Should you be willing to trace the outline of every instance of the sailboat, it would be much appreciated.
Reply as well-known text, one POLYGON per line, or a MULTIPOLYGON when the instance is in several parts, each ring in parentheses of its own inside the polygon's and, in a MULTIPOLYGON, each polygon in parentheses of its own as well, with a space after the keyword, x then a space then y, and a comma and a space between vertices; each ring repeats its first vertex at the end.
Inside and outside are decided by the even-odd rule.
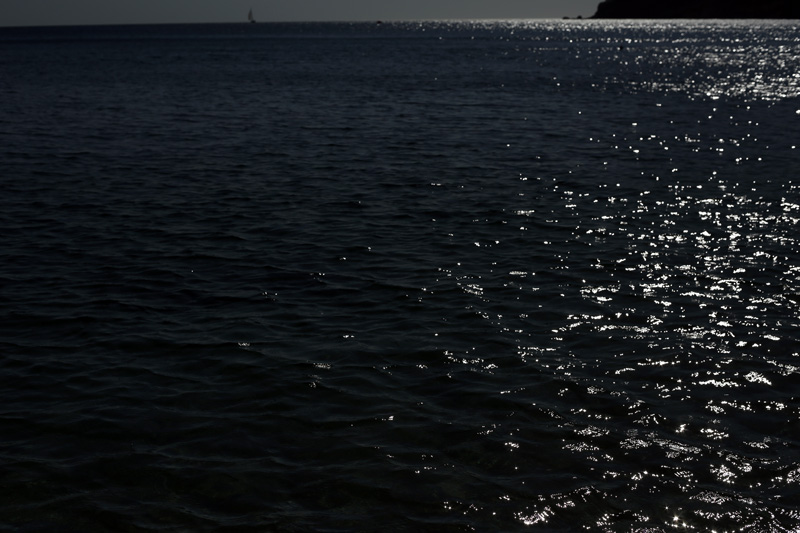
POLYGON ((252 8, 249 10, 248 17, 248 21, 251 23, 255 23, 256 21, 253 15, 252 8))

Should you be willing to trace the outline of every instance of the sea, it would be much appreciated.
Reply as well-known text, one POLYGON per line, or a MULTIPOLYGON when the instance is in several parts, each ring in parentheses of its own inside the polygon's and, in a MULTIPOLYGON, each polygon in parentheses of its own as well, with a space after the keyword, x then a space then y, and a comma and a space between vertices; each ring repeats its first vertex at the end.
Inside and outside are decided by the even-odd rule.
POLYGON ((687 21, 499 20, 455 21, 147 25, 0 28, 0 532, 553 532, 800 531, 800 23, 796 21, 687 21))

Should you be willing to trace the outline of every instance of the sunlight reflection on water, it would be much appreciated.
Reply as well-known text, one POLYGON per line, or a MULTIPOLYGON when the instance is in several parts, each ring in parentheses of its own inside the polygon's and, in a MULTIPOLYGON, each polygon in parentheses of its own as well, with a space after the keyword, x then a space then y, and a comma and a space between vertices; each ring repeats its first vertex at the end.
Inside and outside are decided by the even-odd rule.
POLYGON ((800 524, 794 497, 800 480, 797 462, 800 295, 797 73, 800 69, 800 46, 794 22, 481 21, 424 23, 228 25, 145 29, 166 39, 137 36, 135 29, 67 29, 54 46, 34 38, 0 48, 4 69, 0 107, 6 120, 2 206, 9 356, 0 362, 10 379, 5 395, 11 503, 16 526, 47 512, 68 524, 79 513, 156 530, 185 519, 183 529, 316 530, 392 529, 509 531, 525 525, 553 530, 772 529, 800 524), (68 507, 55 494, 75 494, 68 507))

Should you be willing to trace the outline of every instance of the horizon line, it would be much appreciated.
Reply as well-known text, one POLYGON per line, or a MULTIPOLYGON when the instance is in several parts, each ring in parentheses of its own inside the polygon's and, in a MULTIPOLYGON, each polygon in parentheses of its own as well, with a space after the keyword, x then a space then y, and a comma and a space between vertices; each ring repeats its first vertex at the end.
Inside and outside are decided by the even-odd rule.
MULTIPOLYGON (((635 22, 696 21, 779 21, 784 22, 795 21, 799 19, 771 18, 599 18, 578 16, 574 17, 566 16, 562 17, 497 17, 475 18, 440 18, 398 19, 305 20, 299 19, 273 20, 258 21, 256 25, 281 24, 384 24, 421 23, 432 23, 494 22, 556 21, 561 22, 596 22, 619 21, 635 22)), ((183 25, 227 25, 240 24, 248 26, 254 25, 248 21, 235 20, 229 21, 160 22, 133 22, 129 23, 111 22, 102 23, 34 24, 2 25, 0 29, 29 28, 58 28, 152 26, 183 25)))

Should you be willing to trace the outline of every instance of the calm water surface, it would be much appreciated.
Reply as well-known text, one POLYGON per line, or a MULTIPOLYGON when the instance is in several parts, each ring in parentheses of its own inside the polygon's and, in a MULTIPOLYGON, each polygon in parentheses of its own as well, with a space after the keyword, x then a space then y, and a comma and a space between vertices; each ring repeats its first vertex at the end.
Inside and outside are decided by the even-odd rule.
POLYGON ((800 527, 800 87, 800 29, 795 22, 534 22, 210 25, 0 29, 0 354, 0 531, 797 531, 800 527))

